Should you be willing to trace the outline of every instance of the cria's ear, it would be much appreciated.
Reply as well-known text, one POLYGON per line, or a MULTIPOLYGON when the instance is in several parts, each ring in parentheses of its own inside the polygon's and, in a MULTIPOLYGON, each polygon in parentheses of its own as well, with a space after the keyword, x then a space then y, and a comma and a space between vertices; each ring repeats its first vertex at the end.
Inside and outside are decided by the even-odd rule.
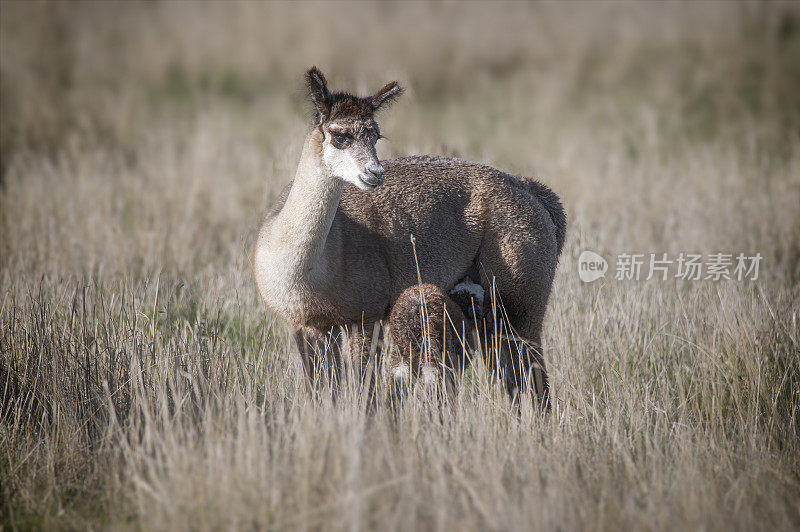
POLYGON ((394 100, 402 94, 403 90, 396 80, 387 84, 374 95, 371 102, 374 110, 376 110, 382 106, 391 104, 394 100))
POLYGON ((328 90, 326 79, 320 70, 315 65, 306 72, 306 83, 309 91, 309 95, 317 111, 317 123, 324 122, 330 111, 330 104, 331 96, 328 90))

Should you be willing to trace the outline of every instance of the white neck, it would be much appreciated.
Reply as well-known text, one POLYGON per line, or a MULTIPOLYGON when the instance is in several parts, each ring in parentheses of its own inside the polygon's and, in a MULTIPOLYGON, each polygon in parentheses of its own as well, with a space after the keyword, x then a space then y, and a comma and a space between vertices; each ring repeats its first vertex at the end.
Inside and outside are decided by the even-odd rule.
POLYGON ((325 245, 341 196, 344 184, 342 180, 331 175, 322 162, 322 145, 323 135, 318 128, 313 128, 306 137, 301 157, 290 192, 283 207, 266 226, 259 237, 259 247, 268 249, 271 257, 269 268, 277 269, 272 274, 292 283, 308 278, 315 270, 319 271, 325 245))

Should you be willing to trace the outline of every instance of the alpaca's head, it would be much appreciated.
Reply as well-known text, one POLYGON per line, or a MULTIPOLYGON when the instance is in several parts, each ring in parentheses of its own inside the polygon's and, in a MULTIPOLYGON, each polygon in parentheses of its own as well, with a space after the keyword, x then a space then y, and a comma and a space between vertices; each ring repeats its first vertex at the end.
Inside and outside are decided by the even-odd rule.
POLYGON ((362 190, 372 190, 383 183, 384 168, 380 163, 374 146, 381 135, 373 115, 383 106, 387 106, 403 92, 397 82, 389 83, 372 96, 360 97, 344 92, 329 92, 323 73, 313 66, 305 75, 310 98, 315 107, 314 116, 314 126, 318 128, 323 135, 322 146, 322 159, 332 175, 354 185, 362 190))

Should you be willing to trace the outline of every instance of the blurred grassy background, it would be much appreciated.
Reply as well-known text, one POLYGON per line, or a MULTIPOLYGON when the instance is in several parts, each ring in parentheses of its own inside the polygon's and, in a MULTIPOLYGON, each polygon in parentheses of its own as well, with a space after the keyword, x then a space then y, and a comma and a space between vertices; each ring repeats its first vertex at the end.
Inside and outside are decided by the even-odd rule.
POLYGON ((4 523, 26 526, 353 528, 622 528, 795 528, 800 524, 798 446, 800 395, 800 9, 796 2, 302 2, 5 2, 0 3, 0 269, 2 341, 0 443, 4 523), (257 301, 246 253, 261 213, 293 175, 309 118, 301 74, 314 63, 325 72, 332 87, 366 93, 395 78, 409 90, 381 119, 380 157, 429 152, 457 156, 540 178, 562 197, 571 222, 544 332, 557 406, 551 419, 509 417, 505 401, 488 378, 466 384, 451 419, 410 404, 397 428, 382 411, 366 417, 358 390, 337 403, 307 401, 286 329, 257 301), (764 256, 759 282, 578 282, 576 256, 587 247, 610 257, 622 252, 759 252, 764 256))
MULTIPOLYGON (((84 223, 95 225, 57 239, 65 248, 55 261, 71 259, 70 270, 84 272, 100 266, 138 275, 132 263, 153 258, 160 267, 185 267, 182 245, 206 251, 202 260, 231 264, 244 227, 292 175, 307 116, 300 74, 312 63, 321 66, 335 86, 366 92, 396 78, 410 89, 401 103, 382 120, 390 141, 380 148, 383 157, 427 151, 460 156, 543 177, 566 199, 568 207, 609 230, 602 242, 612 248, 669 248, 671 241, 683 249, 756 248, 764 239, 782 247, 769 263, 798 277, 798 237, 774 227, 798 227, 797 209, 771 203, 797 199, 796 184, 775 176, 797 174, 793 156, 800 122, 800 26, 796 7, 790 3, 578 3, 565 6, 550 3, 466 4, 443 2, 381 3, 139 2, 5 2, 2 20, 0 167, 7 198, 3 250, 7 261, 21 260, 9 242, 42 240, 45 213, 25 232, 7 220, 21 211, 52 211, 58 208, 14 188, 32 188, 35 178, 23 179, 26 166, 90 164, 84 173, 99 173, 90 194, 107 198, 84 223), (731 151, 753 163, 748 178, 732 183, 729 157, 711 164, 702 159, 703 148, 731 151), (750 212, 728 200, 731 194, 760 197, 750 212), (160 254, 139 249, 154 232, 163 233, 160 254), (793 219, 759 228, 766 211, 793 219), (117 193, 139 187, 161 191, 157 195, 117 193), (169 213, 170 232, 153 225, 159 216, 169 213), (610 202, 621 212, 608 215, 610 202), (93 240, 106 251, 90 249, 93 240)), ((26 249, 27 268, 48 263, 26 249)), ((61 180, 41 186, 69 187, 61 180)), ((75 175, 75 169, 57 168, 56 172, 75 175)))

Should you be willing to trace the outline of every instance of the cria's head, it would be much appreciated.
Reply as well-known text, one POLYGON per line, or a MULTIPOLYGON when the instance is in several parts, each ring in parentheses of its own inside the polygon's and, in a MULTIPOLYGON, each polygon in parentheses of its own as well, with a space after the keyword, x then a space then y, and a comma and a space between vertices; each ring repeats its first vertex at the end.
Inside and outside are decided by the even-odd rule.
POLYGON ((352 184, 362 190, 371 190, 382 184, 384 169, 378 159, 375 149, 375 143, 382 136, 373 115, 380 109, 387 106, 399 96, 403 90, 395 80, 387 84, 372 96, 360 97, 344 92, 329 92, 325 77, 317 67, 312 67, 306 74, 306 82, 311 100, 314 105, 314 125, 323 133, 322 150, 323 162, 334 176, 352 184))

